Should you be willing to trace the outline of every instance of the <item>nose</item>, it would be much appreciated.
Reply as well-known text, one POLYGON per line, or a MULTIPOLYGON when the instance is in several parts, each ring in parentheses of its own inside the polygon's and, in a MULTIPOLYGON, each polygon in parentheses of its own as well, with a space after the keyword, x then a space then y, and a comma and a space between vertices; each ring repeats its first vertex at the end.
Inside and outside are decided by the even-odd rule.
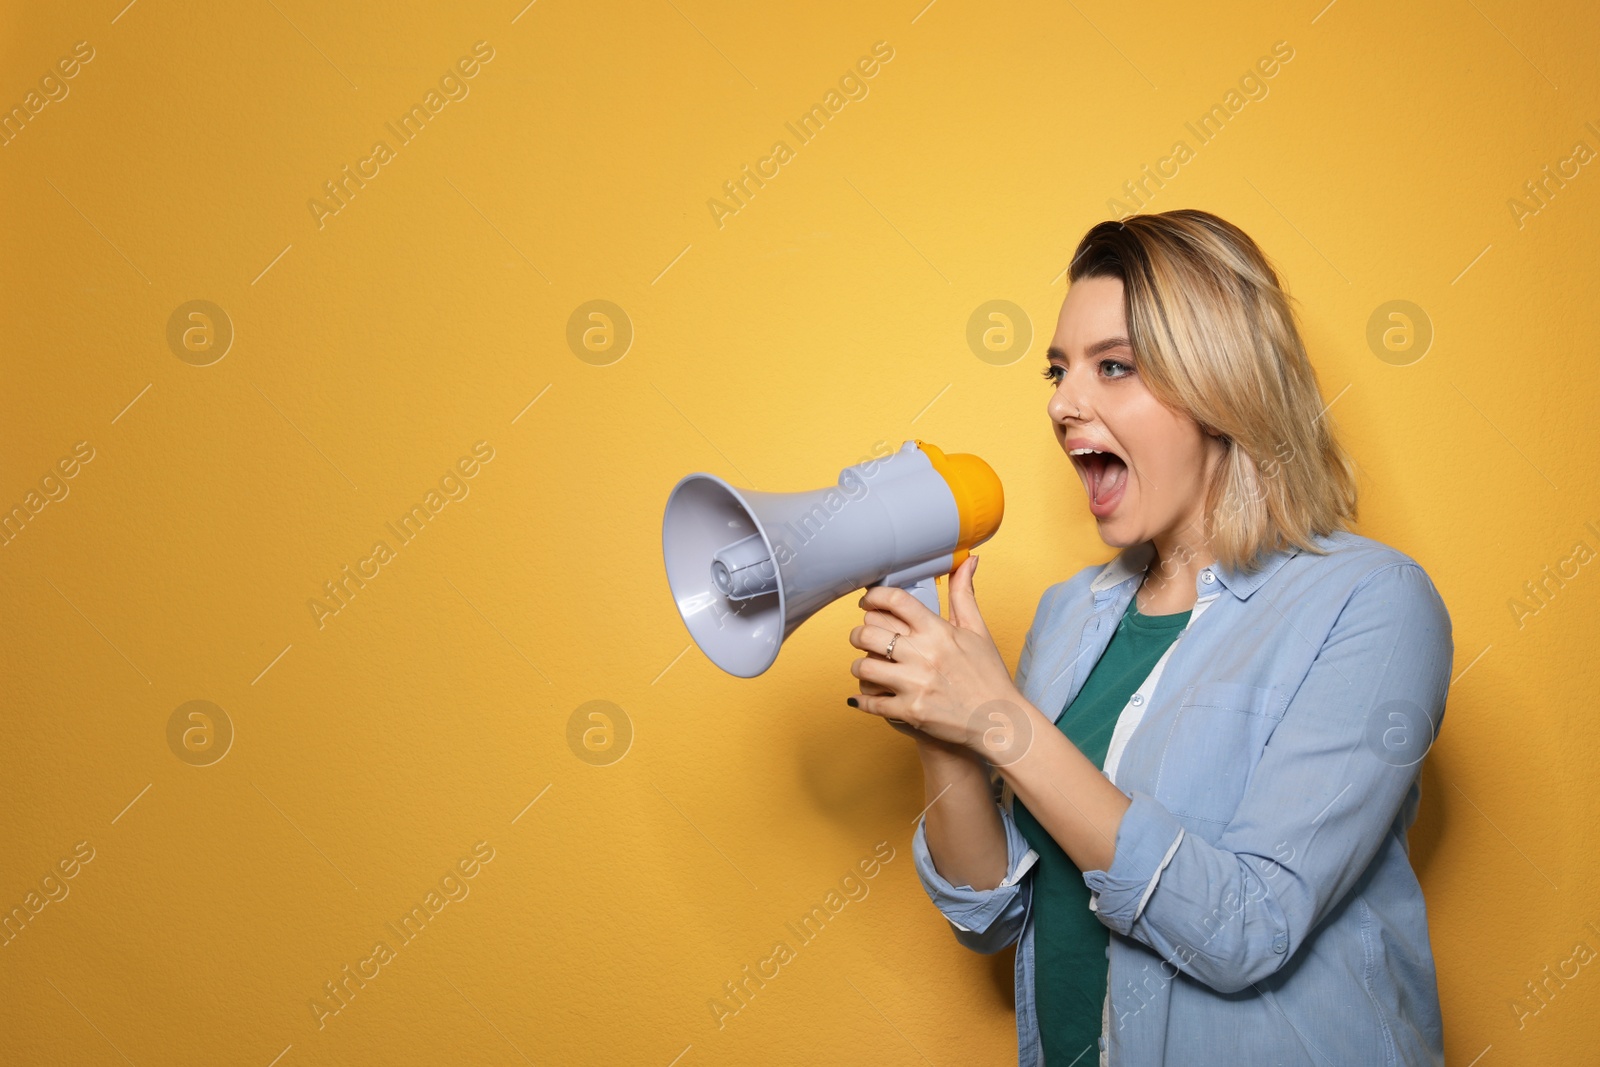
POLYGON ((1065 376, 1051 396, 1047 408, 1048 414, 1054 423, 1063 424, 1069 421, 1082 421, 1086 413, 1083 404, 1070 394, 1065 376))

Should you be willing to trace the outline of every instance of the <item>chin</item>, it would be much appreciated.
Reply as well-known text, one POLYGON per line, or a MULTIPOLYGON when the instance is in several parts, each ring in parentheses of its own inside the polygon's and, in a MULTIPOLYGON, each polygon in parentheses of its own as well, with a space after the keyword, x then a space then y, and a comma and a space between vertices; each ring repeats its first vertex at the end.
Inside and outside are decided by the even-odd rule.
POLYGON ((1120 514, 1103 519, 1094 517, 1091 512, 1091 517, 1096 521, 1099 534, 1103 542, 1109 546, 1120 549, 1139 544, 1148 539, 1145 535, 1138 533, 1136 528, 1120 514))

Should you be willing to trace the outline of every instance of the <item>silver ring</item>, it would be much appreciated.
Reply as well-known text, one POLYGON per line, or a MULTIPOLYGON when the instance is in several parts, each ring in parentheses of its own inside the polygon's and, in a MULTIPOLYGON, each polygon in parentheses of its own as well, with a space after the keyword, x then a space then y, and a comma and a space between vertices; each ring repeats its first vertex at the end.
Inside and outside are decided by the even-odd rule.
POLYGON ((884 653, 884 657, 894 662, 892 653, 899 636, 897 632, 891 638, 884 653))

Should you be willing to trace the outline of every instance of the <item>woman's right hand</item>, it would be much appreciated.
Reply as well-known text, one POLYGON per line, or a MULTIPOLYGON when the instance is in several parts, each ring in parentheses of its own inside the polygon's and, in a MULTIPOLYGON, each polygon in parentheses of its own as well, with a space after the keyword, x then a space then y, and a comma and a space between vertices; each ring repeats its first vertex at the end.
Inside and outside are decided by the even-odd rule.
MULTIPOLYGON (((965 763, 975 762, 975 754, 962 746, 939 739, 901 720, 884 719, 893 729, 917 741, 919 753, 925 764, 931 761, 937 763, 959 760, 965 763)), ((870 609, 864 613, 864 623, 898 633, 909 633, 909 628, 894 615, 870 609)), ((858 679, 858 690, 866 695, 894 695, 892 690, 864 679, 858 679)), ((869 650, 868 657, 882 660, 887 658, 869 650)))

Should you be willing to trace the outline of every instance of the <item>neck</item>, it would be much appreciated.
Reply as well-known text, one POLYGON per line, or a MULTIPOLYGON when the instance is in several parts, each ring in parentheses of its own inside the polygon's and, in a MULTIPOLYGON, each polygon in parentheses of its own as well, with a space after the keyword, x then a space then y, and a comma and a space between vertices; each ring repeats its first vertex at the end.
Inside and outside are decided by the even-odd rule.
MULTIPOLYGON (((1203 505, 1196 505, 1188 521, 1152 536, 1154 551, 1137 594, 1140 611, 1149 614, 1170 614, 1192 609, 1198 599, 1197 586, 1200 571, 1217 562, 1209 543, 1210 523, 1201 512, 1203 505)), ((1199 484, 1210 485, 1228 450, 1217 435, 1203 437, 1206 451, 1204 470, 1199 484)))
POLYGON ((1164 533, 1152 539, 1155 550, 1136 594, 1139 600, 1139 610, 1146 614, 1170 614, 1192 609, 1197 599, 1196 589, 1200 571, 1217 562, 1205 540, 1195 537, 1188 531, 1164 533))

